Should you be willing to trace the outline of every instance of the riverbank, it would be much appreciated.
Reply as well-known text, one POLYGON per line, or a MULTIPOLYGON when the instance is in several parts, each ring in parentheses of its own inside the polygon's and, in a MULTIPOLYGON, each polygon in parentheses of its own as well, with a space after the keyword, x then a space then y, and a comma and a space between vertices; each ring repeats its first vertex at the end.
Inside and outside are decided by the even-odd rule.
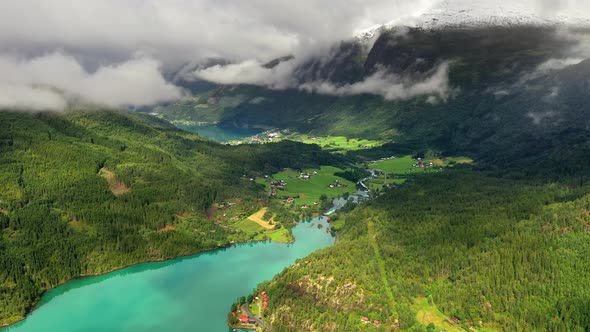
POLYGON ((325 218, 318 218, 311 221, 302 221, 292 230, 297 242, 287 245, 269 241, 237 244, 220 250, 213 250, 188 257, 162 262, 139 264, 101 276, 79 278, 59 287, 47 291, 34 311, 22 322, 8 327, 7 332, 30 332, 54 330, 69 332, 92 329, 99 329, 112 331, 147 330, 164 330, 181 331, 193 329, 196 325, 207 331, 227 331, 225 308, 241 294, 247 293, 264 280, 269 280, 299 259, 317 250, 333 244, 335 239, 325 230, 307 226, 319 223, 327 225, 325 218), (127 314, 132 309, 133 315, 127 314))
POLYGON ((184 258, 188 258, 206 253, 230 248, 236 245, 242 244, 266 242, 271 242, 283 244, 295 243, 295 239, 286 242, 284 241, 277 241, 270 237, 267 239, 236 241, 230 241, 219 246, 209 248, 175 256, 159 259, 152 259, 139 261, 123 265, 104 272, 96 273, 86 273, 66 280, 53 287, 44 290, 40 295, 36 302, 26 310, 25 316, 14 321, 4 322, 0 326, 0 332, 12 326, 26 320, 29 316, 35 312, 44 296, 49 292, 70 282, 79 281, 90 278, 105 276, 130 268, 145 264, 158 263, 163 263, 184 258))
MULTIPOLYGON (((19 323, 26 322, 28 318, 35 314, 39 308, 46 305, 45 298, 50 295, 58 288, 62 288, 68 284, 77 283, 86 283, 94 278, 106 279, 128 269, 139 270, 152 264, 165 263, 169 262, 172 264, 175 262, 197 258, 202 255, 210 253, 214 255, 225 249, 237 248, 246 245, 253 246, 264 243, 275 243, 281 245, 285 244, 268 238, 267 240, 243 241, 228 242, 220 246, 213 247, 173 257, 139 261, 121 266, 102 273, 92 273, 82 274, 59 284, 54 287, 44 290, 42 294, 36 302, 29 309, 23 318, 9 322, 5 322, 4 326, 0 327, 0 331, 8 330, 11 331, 13 326, 18 326, 19 323)), ((291 246, 298 240, 293 236, 293 241, 289 241, 291 246)), ((298 224, 305 224, 309 221, 304 220, 300 220, 298 224)), ((284 231, 292 231, 285 229, 284 231)), ((231 298, 228 302, 231 303, 231 298)), ((302 225, 303 229, 306 227, 302 225)))

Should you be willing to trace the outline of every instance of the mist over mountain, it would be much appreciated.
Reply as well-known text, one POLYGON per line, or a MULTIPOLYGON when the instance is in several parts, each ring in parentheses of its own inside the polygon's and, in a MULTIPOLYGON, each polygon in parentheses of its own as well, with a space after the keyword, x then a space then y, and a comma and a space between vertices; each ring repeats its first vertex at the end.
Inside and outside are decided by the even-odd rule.
POLYGON ((275 2, 271 5, 243 4, 231 1, 198 1, 188 4, 181 1, 163 2, 106 1, 99 4, 80 5, 64 1, 45 2, 33 0, 11 1, 0 3, 0 10, 5 16, 0 25, 0 65, 14 67, 0 81, 3 92, 0 98, 2 108, 63 109, 71 95, 112 106, 145 106, 182 98, 182 82, 174 86, 180 77, 192 82, 202 80, 219 84, 252 84, 274 89, 294 88, 310 92, 340 96, 374 93, 389 99, 406 99, 425 94, 444 99, 448 93, 445 80, 441 78, 446 71, 445 59, 427 75, 416 77, 400 76, 387 70, 374 70, 360 81, 357 63, 369 51, 381 28, 398 30, 402 27, 433 29, 455 27, 469 28, 491 26, 551 26, 563 29, 587 25, 588 5, 582 1, 559 1, 523 0, 498 4, 488 0, 466 1, 461 0, 379 1, 354 1, 345 6, 332 6, 311 1, 295 4, 285 1, 275 2), (119 82, 136 90, 128 96, 117 96, 114 86, 119 82), (47 79, 45 66, 61 72, 62 79, 47 79), (275 66, 269 67, 264 64, 286 57, 275 66), (21 22, 35 22, 34 26, 22 28, 21 22), (348 63, 340 66, 335 72, 334 62, 348 63), (109 22, 95 19, 95 17, 109 17, 109 22), (85 86, 97 87, 98 95, 85 86), (345 75, 348 85, 340 85, 345 75), (66 17, 67 11, 78 14, 66 17), (313 71, 323 72, 319 78, 313 71), (55 94, 56 89, 66 94, 55 94))

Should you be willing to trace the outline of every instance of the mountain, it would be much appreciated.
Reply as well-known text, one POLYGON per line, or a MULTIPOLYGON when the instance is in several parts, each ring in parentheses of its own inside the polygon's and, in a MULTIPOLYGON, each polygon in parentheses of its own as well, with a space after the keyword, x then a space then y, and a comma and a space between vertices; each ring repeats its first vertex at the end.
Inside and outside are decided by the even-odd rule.
MULTIPOLYGON (((305 92, 297 89, 273 90, 252 86, 221 86, 199 94, 199 102, 190 100, 157 109, 165 119, 175 121, 217 122, 226 125, 270 126, 312 133, 383 139, 419 145, 422 149, 469 155, 482 161, 506 165, 528 163, 535 156, 550 156, 559 167, 564 166, 561 160, 588 149, 586 142, 590 120, 590 113, 585 106, 590 103, 586 78, 590 76, 588 62, 572 56, 570 51, 582 45, 577 39, 564 38, 551 26, 496 26, 434 30, 415 28, 394 29, 382 32, 368 50, 359 41, 343 42, 332 49, 333 56, 309 61, 296 70, 296 75, 302 82, 319 81, 342 87, 365 81, 377 72, 383 71, 401 78, 409 85, 421 83, 429 77, 444 63, 448 63, 448 88, 444 100, 431 100, 428 95, 392 100, 369 94, 339 96, 305 92), (203 107, 195 108, 195 103, 203 103, 203 107)), ((587 32, 580 30, 582 36, 587 32)))
MULTIPOLYGON (((543 10, 543 5, 537 1, 525 0, 502 2, 491 0, 444 0, 437 2, 430 8, 416 17, 392 21, 382 25, 360 30, 354 37, 364 39, 371 38, 379 34, 380 30, 405 26, 416 28, 438 30, 462 28, 467 29, 493 27, 521 27, 526 26, 549 27, 590 27, 590 19, 579 13, 571 13, 555 15, 556 8, 543 10)), ((559 7, 560 3, 555 5, 559 7)))
POLYGON ((300 89, 272 90, 256 86, 219 86, 196 96, 201 102, 213 96, 215 100, 195 113, 192 102, 158 109, 166 119, 217 121, 226 125, 239 124, 271 126, 320 135, 377 138, 392 142, 381 147, 347 154, 363 160, 402 154, 427 155, 468 155, 477 161, 477 165, 416 177, 347 213, 332 215, 333 229, 338 235, 337 244, 303 259, 256 289, 252 297, 263 291, 268 295, 268 309, 262 316, 271 331, 585 331, 590 324, 590 296, 586 286, 590 279, 590 266, 585 258, 589 249, 590 170, 590 60, 583 50, 589 32, 586 19, 563 17, 551 21, 525 9, 524 2, 499 3, 484 1, 444 1, 411 24, 389 26, 353 40, 334 45, 329 53, 303 63, 295 72, 299 82, 322 82, 336 90, 369 81, 376 73, 384 73, 410 86, 424 82, 443 65, 449 65, 445 95, 428 94, 386 99, 375 91, 396 84, 390 81, 362 94, 312 93, 300 89), (560 29, 575 26, 566 36, 560 29))

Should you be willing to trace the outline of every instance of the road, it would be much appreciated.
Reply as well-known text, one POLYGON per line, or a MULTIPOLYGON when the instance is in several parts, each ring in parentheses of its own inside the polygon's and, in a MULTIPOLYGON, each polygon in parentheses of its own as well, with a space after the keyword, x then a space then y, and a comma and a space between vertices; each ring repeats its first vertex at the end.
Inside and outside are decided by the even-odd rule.
POLYGON ((266 325, 264 324, 263 320, 256 316, 254 316, 249 310, 247 302, 246 304, 243 304, 241 308, 242 312, 247 315, 249 319, 254 321, 260 326, 264 329, 266 329, 266 325))

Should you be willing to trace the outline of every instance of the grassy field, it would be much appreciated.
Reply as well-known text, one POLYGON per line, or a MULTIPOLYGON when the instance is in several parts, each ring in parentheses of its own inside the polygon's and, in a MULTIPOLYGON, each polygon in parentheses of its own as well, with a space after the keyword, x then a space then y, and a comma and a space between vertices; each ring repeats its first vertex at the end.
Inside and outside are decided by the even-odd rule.
MULTIPOLYGON (((315 202, 319 202, 320 196, 324 194, 331 198, 342 196, 346 192, 352 193, 356 191, 355 184, 349 181, 334 175, 334 173, 342 170, 338 168, 330 166, 323 166, 319 169, 312 169, 304 171, 312 176, 308 179, 303 179, 299 178, 300 172, 289 170, 283 171, 274 175, 272 179, 276 181, 283 180, 288 183, 285 190, 277 190, 277 197, 291 197, 295 198, 295 204, 300 205, 310 205, 315 202), (337 180, 347 187, 338 187, 330 188, 330 184, 335 184, 337 180), (318 174, 313 174, 314 170, 318 174)), ((257 179, 258 182, 264 184, 270 189, 270 179, 257 179)))
POLYGON ((325 149, 335 152, 342 152, 377 147, 383 144, 385 142, 374 140, 352 138, 348 138, 343 136, 333 136, 319 137, 301 134, 292 134, 286 137, 288 139, 301 142, 308 144, 316 144, 325 149))
POLYGON ((384 184, 398 184, 398 185, 403 183, 407 180, 404 178, 389 178, 385 179, 385 177, 380 177, 370 180, 365 183, 371 190, 383 188, 384 184))
POLYGON ((457 164, 469 164, 474 162, 470 158, 462 157, 452 157, 433 159, 425 159, 424 162, 432 162, 435 167, 433 168, 424 168, 412 167, 417 161, 408 155, 407 156, 374 162, 369 164, 369 168, 380 170, 388 174, 399 175, 407 175, 441 171, 436 167, 448 167, 457 164))
POLYGON ((460 332, 465 331, 457 325, 451 323, 445 315, 437 309, 435 305, 430 305, 425 297, 421 297, 416 299, 416 301, 413 306, 417 313, 416 318, 421 325, 426 326, 432 323, 437 327, 437 331, 456 332, 460 332))
POLYGON ((247 233, 259 233, 252 239, 255 241, 261 241, 269 239, 276 242, 285 243, 290 243, 294 241, 293 237, 288 228, 283 228, 276 230, 270 230, 265 228, 261 226, 255 222, 249 219, 244 219, 235 223, 233 226, 234 227, 243 231, 247 233))
POLYGON ((293 241, 294 239, 289 230, 285 228, 280 229, 266 234, 272 241, 284 243, 288 243, 293 241))
POLYGON ((236 228, 248 233, 254 232, 265 231, 266 229, 255 222, 249 219, 244 219, 237 222, 233 225, 236 228))
POLYGON ((403 175, 418 173, 422 173, 426 171, 433 171, 432 169, 420 168, 412 167, 416 162, 410 155, 402 157, 379 161, 369 164, 369 168, 377 169, 384 172, 388 174, 403 175))
POLYGON ((249 305, 249 309, 251 313, 255 316, 259 316, 260 309, 258 301, 254 301, 253 303, 249 305))

